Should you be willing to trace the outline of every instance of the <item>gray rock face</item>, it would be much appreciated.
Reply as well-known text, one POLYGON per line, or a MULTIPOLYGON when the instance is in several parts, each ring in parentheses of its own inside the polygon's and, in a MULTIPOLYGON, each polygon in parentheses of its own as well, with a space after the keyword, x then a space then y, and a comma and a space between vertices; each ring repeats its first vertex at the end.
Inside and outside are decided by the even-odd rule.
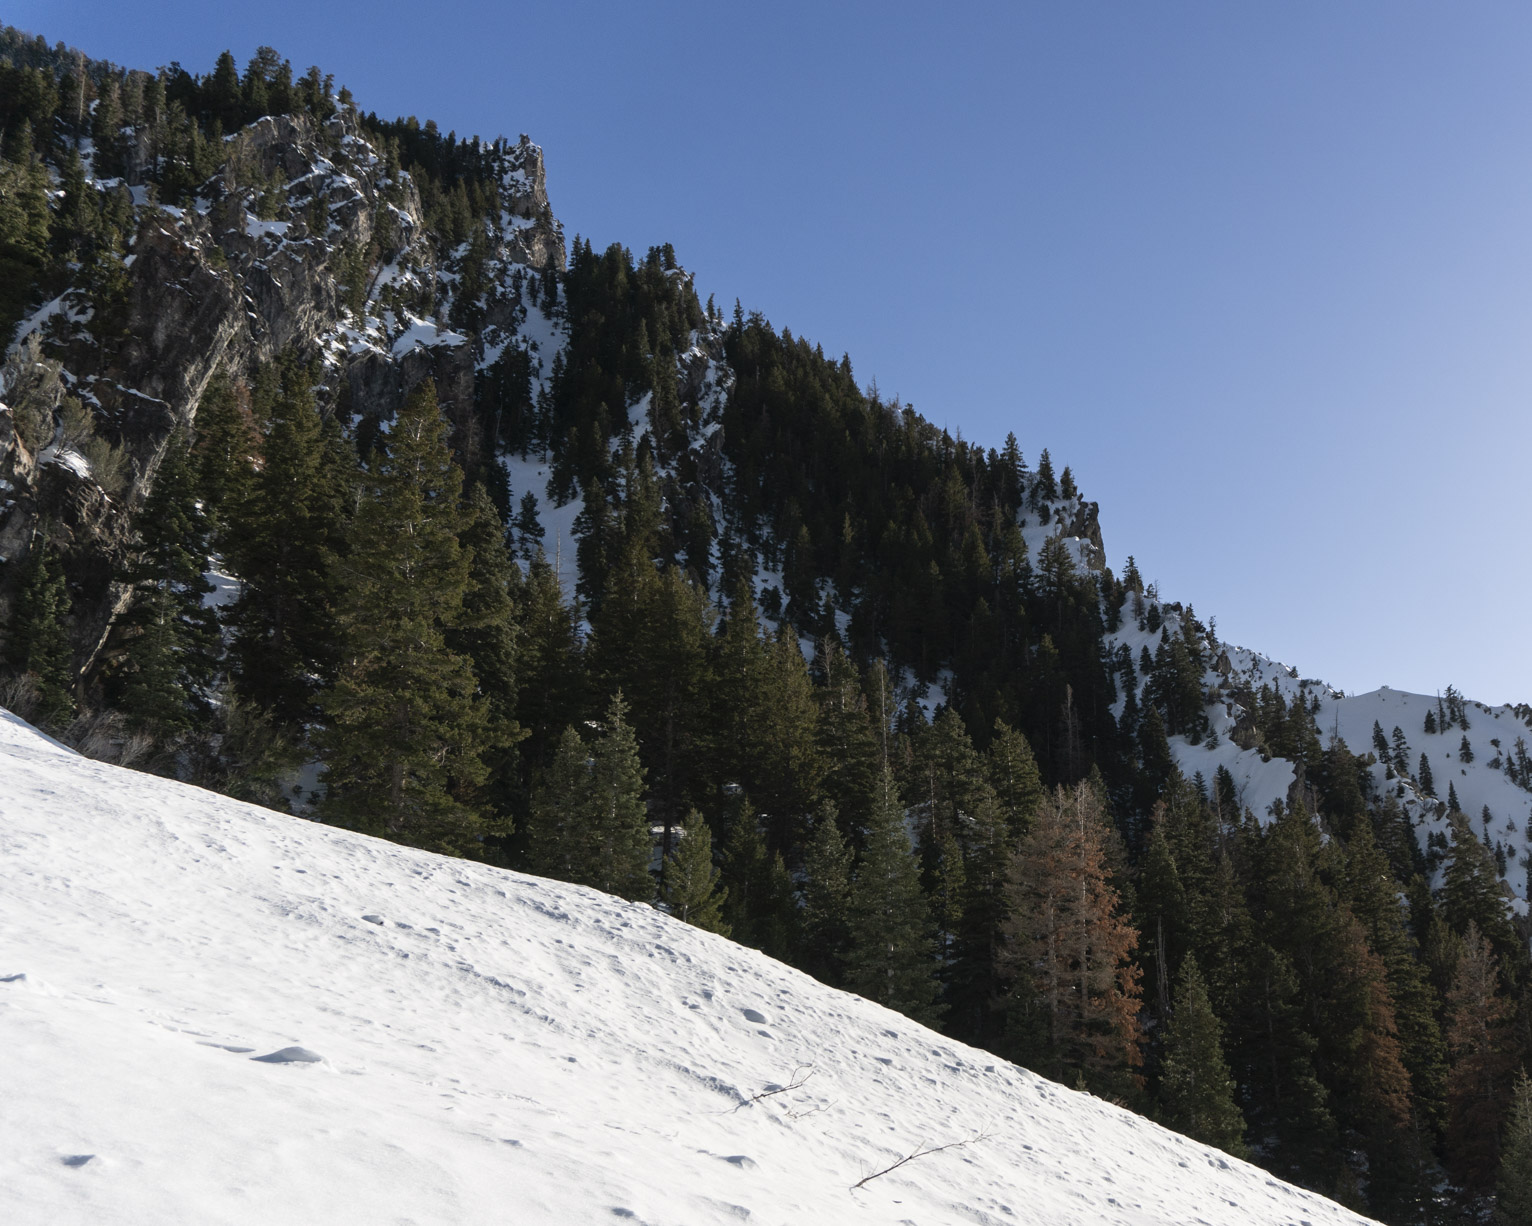
MULTIPOLYGON (((41 523, 67 544, 66 567, 78 610, 74 636, 82 666, 87 667, 127 597, 109 579, 127 546, 130 515, 146 496, 174 431, 192 425, 207 384, 221 370, 238 379, 287 350, 318 358, 322 365, 321 406, 357 418, 389 420, 415 385, 430 377, 462 443, 471 438, 476 345, 447 326, 465 248, 441 251, 428 233, 420 195, 408 174, 393 173, 351 114, 320 124, 305 116, 263 117, 226 141, 224 162, 185 209, 156 205, 142 185, 147 152, 129 150, 127 182, 136 199, 123 296, 111 305, 117 326, 101 328, 102 307, 82 285, 69 288, 23 327, 0 382, 0 622, 8 616, 24 562, 41 523), (88 409, 100 438, 122 449, 122 479, 106 488, 86 465, 48 447, 49 422, 56 429, 71 396, 88 409)), ((485 319, 509 333, 518 325, 523 280, 566 265, 564 234, 549 205, 542 150, 526 137, 489 147, 499 166, 502 208, 489 222, 485 319)))

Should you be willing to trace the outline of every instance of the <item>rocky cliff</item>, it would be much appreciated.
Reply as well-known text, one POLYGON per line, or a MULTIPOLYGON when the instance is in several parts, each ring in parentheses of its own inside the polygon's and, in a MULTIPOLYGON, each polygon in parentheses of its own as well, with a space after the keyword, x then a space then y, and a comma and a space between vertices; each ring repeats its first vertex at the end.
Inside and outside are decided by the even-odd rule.
MULTIPOLYGON (((523 334, 530 310, 545 333, 551 324, 536 306, 538 278, 564 269, 565 239, 548 203, 542 151, 527 138, 487 146, 480 155, 493 164, 500 206, 486 218, 485 242, 449 246, 428 227, 417 184, 366 135, 355 111, 343 110, 323 123, 303 114, 262 118, 224 139, 220 164, 183 208, 160 203, 146 179, 156 153, 145 136, 128 145, 124 175, 93 184, 130 212, 129 238, 106 291, 99 270, 82 269, 72 283, 23 322, 0 376, 0 619, 4 621, 25 558, 42 523, 63 544, 75 604, 77 652, 87 663, 123 600, 110 578, 125 546, 131 511, 143 502, 172 433, 192 425, 209 381, 220 369, 237 378, 286 351, 320 359, 320 405, 353 421, 387 421, 416 382, 432 377, 464 447, 475 446, 471 417, 475 370, 511 346, 536 346, 523 334), (478 315, 471 335, 450 326, 466 278, 472 278, 478 315)), ((86 171, 92 171, 89 142, 81 142, 86 171)))

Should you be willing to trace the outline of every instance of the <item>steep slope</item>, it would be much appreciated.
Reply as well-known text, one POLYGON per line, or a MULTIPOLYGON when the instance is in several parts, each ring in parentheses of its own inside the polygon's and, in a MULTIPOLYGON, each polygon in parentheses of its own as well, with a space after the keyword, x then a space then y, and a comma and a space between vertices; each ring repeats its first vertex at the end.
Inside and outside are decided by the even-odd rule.
POLYGON ((1100 1101, 1062 1088, 658 912, 582 889, 392 846, 78 757, 6 714, 0 722, 0 1031, 7 1051, 6 1110, 0 1117, 0 1215, 10 1221, 659 1222, 1360 1223, 1353 1213, 1100 1101), (853 1185, 918 1150, 949 1145, 863 1185, 853 1185))
MULTIPOLYGON (((1519 913, 1527 914, 1532 862, 1532 709, 1524 704, 1492 707, 1464 697, 1449 686, 1445 695, 1428 696, 1384 688, 1350 696, 1262 653, 1220 641, 1208 633, 1201 647, 1208 664, 1200 676, 1206 695, 1207 736, 1172 735, 1170 747, 1182 774, 1211 786, 1220 769, 1229 772, 1237 806, 1265 821, 1276 802, 1317 804, 1297 762, 1248 744, 1252 710, 1263 688, 1308 707, 1322 742, 1335 738, 1366 763, 1370 794, 1377 799, 1392 793, 1434 874, 1451 837, 1450 798, 1501 865, 1503 893, 1519 913), (1420 769, 1422 757, 1429 768, 1429 780, 1420 769)), ((1135 660, 1184 634, 1199 635, 1181 606, 1150 600, 1144 606, 1157 605, 1157 627, 1149 631, 1130 617, 1107 639, 1109 654, 1125 652, 1135 660)), ((1136 693, 1140 705, 1148 702, 1149 679, 1140 676, 1136 693)), ((1121 718, 1126 696, 1115 704, 1114 714, 1121 718)))

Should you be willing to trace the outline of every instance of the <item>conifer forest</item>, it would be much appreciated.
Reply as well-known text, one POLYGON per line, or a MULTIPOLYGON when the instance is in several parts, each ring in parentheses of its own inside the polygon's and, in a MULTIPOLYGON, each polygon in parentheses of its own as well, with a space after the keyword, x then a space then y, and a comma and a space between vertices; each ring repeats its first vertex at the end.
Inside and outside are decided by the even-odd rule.
MULTIPOLYGON (((966 442, 858 381, 851 363, 736 303, 700 302, 677 251, 567 242, 543 190, 541 151, 529 141, 464 139, 427 121, 379 118, 317 67, 301 73, 268 47, 245 64, 129 70, 6 28, 0 32, 0 401, 0 704, 85 753, 389 840, 586 885, 656 906, 1066 1084, 1102 1096, 1392 1224, 1532 1221, 1532 957, 1509 886, 1526 868, 1456 796, 1481 711, 1453 690, 1425 720, 1350 746, 1319 718, 1319 688, 1242 682, 1209 620, 1161 595, 1133 564, 1108 569, 1093 505, 1023 422, 998 450, 966 442), (1257 812, 1230 770, 1183 773, 1174 748, 1223 738, 1261 762, 1292 762, 1294 786, 1257 812)), ((1531 725, 1505 733, 1494 767, 1527 795, 1531 725)))

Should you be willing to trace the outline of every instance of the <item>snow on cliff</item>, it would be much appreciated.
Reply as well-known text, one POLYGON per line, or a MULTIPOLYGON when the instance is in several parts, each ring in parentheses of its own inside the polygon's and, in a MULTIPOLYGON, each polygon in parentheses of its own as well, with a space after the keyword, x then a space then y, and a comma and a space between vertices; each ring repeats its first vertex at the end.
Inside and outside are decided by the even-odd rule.
POLYGON ((1333 1204, 1097 1100, 1062 1088, 658 912, 593 892, 390 845, 79 757, 0 711, 0 1041, 6 1056, 0 1130, 0 1219, 8 1222, 645 1223, 1224 1223, 1322 1226, 1363 1220, 1333 1204), (915 1151, 957 1143, 864 1184, 852 1186, 915 1151))

